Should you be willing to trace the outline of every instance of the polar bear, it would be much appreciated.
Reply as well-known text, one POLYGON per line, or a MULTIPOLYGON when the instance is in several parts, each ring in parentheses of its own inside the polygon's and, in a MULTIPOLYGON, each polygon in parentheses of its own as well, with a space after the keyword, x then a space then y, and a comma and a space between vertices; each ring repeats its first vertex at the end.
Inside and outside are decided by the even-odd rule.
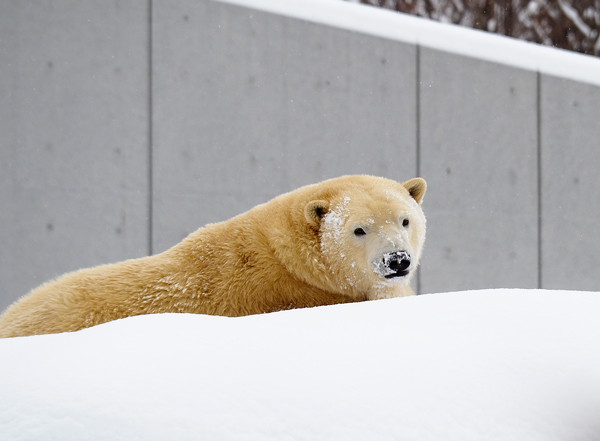
POLYGON ((362 175, 351 175, 328 180, 286 193, 231 219, 201 228, 167 251, 156 255, 72 272, 40 286, 10 306, 0 318, 0 337, 19 336, 73 331, 133 315, 181 312, 233 316, 240 316, 288 309, 402 296, 413 294, 410 281, 419 263, 425 239, 426 221, 421 206, 427 183, 420 177, 401 183, 385 178, 362 175))

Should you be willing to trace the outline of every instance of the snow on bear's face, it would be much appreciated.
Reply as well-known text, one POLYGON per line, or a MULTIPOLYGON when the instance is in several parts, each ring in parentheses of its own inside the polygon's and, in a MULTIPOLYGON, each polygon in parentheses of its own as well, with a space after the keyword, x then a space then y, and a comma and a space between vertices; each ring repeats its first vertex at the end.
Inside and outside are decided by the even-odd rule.
POLYGON ((391 188, 377 188, 362 192, 353 191, 344 194, 331 204, 322 219, 320 236, 322 253, 325 261, 331 272, 331 276, 342 290, 350 295, 364 295, 369 299, 395 297, 407 291, 402 288, 409 284, 419 262, 425 238, 425 228, 426 220, 420 205, 425 191, 423 181, 418 179, 415 185, 420 186, 412 196, 407 187, 391 188))

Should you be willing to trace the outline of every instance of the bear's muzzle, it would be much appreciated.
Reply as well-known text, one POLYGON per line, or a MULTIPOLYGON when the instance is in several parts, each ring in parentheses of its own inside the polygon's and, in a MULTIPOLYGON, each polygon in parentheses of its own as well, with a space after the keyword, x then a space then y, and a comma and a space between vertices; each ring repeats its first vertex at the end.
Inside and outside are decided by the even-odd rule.
POLYGON ((401 251, 397 251, 386 253, 383 256, 381 264, 383 270, 382 275, 387 279, 399 277, 403 277, 409 274, 409 268, 411 264, 411 258, 409 253, 403 250, 401 251))

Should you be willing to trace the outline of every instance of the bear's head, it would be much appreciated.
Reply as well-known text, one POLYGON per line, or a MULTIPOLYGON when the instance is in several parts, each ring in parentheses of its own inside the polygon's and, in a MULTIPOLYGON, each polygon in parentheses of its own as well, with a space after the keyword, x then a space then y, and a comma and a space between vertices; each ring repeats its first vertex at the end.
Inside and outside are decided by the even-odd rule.
POLYGON ((320 249, 320 260, 326 271, 330 289, 336 289, 351 297, 373 299, 400 296, 411 292, 408 286, 420 260, 425 238, 426 220, 421 205, 426 189, 426 182, 418 177, 402 183, 382 178, 362 176, 353 178, 342 185, 325 193, 323 198, 310 200, 304 208, 305 222, 318 234, 320 249))

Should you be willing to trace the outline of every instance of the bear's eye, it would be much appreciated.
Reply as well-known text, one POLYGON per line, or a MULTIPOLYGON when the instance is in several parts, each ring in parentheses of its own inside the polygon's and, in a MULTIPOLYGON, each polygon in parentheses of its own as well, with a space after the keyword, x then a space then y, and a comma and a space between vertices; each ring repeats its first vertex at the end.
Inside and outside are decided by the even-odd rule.
POLYGON ((404 220, 403 218, 402 225, 404 227, 408 227, 409 223, 409 219, 405 218, 404 220))
POLYGON ((354 235, 357 236, 362 236, 366 234, 366 233, 363 228, 356 228, 354 231, 354 235))

